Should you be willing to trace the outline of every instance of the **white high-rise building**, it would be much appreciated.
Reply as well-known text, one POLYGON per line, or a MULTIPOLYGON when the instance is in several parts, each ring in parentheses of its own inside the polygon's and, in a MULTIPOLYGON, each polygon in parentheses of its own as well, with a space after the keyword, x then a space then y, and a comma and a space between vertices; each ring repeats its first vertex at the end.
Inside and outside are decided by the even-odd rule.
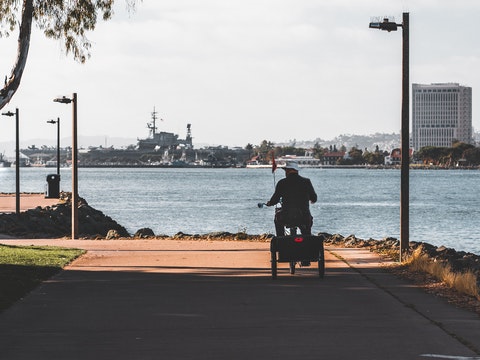
POLYGON ((445 147, 451 147, 454 140, 466 143, 473 143, 472 132, 472 87, 461 86, 457 83, 440 83, 431 85, 419 84, 412 84, 412 142, 413 148, 417 151, 426 146, 445 147))

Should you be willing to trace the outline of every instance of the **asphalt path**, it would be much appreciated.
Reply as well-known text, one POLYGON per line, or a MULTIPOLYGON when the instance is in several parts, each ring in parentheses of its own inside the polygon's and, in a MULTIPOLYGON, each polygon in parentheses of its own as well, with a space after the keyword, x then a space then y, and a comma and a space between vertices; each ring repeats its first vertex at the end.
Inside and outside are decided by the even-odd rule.
POLYGON ((470 312, 459 309, 385 272, 380 257, 363 249, 328 248, 326 252, 326 277, 320 279, 315 265, 297 270, 296 275, 290 275, 286 264, 280 264, 277 280, 271 279, 269 242, 145 240, 106 241, 58 240, 1 240, 8 244, 30 245, 49 244, 87 249, 88 253, 7 310, 0 314, 0 360, 25 359, 260 359, 480 359, 480 317, 470 312))

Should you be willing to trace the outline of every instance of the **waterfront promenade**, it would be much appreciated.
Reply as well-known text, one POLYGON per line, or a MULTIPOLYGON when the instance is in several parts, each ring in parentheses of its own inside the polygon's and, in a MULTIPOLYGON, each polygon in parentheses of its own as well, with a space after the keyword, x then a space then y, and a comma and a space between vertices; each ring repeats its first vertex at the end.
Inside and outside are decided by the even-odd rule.
POLYGON ((276 280, 270 279, 269 242, 160 240, 68 240, 64 239, 10 240, 1 243, 24 245, 55 245, 87 249, 87 253, 0 315, 0 352, 2 360, 27 359, 294 359, 420 359, 428 358, 451 359, 480 359, 480 318, 475 314, 459 309, 385 272, 380 257, 364 249, 328 248, 326 254, 326 278, 319 279, 316 267, 300 269, 292 277, 283 263, 276 280))

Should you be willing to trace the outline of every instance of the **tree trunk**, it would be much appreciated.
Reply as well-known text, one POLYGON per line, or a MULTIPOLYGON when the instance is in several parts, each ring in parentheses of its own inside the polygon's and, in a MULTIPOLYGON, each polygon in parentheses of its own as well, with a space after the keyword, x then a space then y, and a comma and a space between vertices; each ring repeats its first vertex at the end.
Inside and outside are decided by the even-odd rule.
POLYGON ((24 0, 18 42, 17 57, 15 65, 9 78, 5 83, 4 87, 0 91, 0 109, 7 105, 17 90, 20 85, 21 79, 25 68, 29 50, 33 12, 33 0, 24 0))

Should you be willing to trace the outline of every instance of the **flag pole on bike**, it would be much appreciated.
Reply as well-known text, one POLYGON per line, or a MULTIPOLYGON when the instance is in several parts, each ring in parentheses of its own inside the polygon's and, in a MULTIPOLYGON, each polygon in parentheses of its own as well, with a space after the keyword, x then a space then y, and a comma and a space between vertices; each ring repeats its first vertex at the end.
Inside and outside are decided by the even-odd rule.
POLYGON ((271 151, 272 157, 272 172, 273 178, 274 188, 276 187, 275 172, 276 168, 277 170, 277 165, 275 159, 275 154, 274 150, 271 151))
MULTIPOLYGON (((273 180, 274 190, 276 187, 275 170, 277 169, 277 165, 275 159, 275 154, 273 149, 271 152, 271 156, 272 160, 271 159, 272 166, 272 170, 273 180)), ((257 204, 259 208, 264 208, 262 207, 266 206, 266 203, 259 203, 257 204)), ((277 208, 277 206, 274 207, 277 208)))

